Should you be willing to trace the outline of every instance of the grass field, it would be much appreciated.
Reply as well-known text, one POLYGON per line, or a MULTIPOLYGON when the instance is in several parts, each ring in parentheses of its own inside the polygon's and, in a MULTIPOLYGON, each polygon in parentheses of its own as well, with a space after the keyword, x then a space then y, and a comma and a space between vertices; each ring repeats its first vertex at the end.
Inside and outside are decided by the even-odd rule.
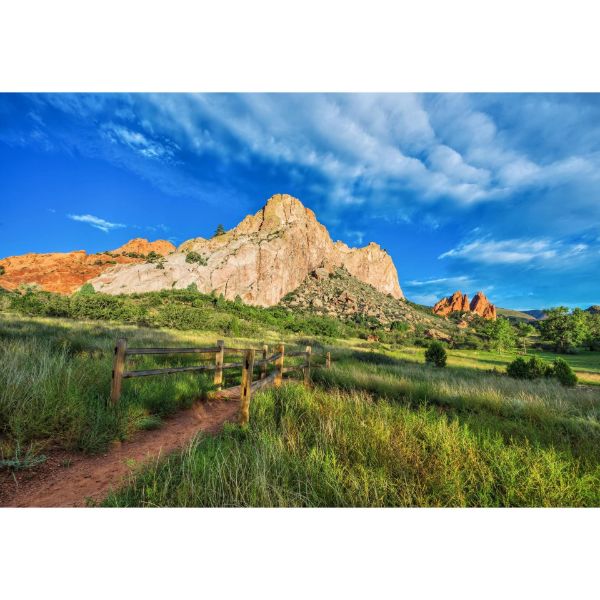
MULTIPOLYGON (((453 368, 463 367, 482 370, 491 370, 495 369, 504 372, 507 365, 520 355, 515 352, 499 352, 482 350, 448 349, 448 367, 453 368)), ((582 351, 577 354, 560 355, 575 371, 581 383, 589 385, 600 385, 600 352, 582 351)), ((392 355, 406 360, 420 362, 424 360, 424 348, 408 347, 393 351, 392 355)), ((537 356, 549 362, 555 360, 559 355, 549 352, 543 352, 529 348, 528 354, 537 356)))
MULTIPOLYGON (((439 369, 423 364, 423 349, 369 350, 365 341, 347 339, 336 342, 334 369, 314 371, 314 389, 308 390, 293 384, 253 395, 250 427, 229 426, 216 437, 198 437, 191 446, 138 472, 127 486, 106 500, 108 506, 594 506, 600 505, 600 397, 595 386, 561 387, 555 380, 519 381, 502 374, 512 355, 468 350, 449 350, 449 368, 439 369)), ((132 346, 183 346, 213 344, 217 336, 214 332, 178 331, 0 313, 0 459, 37 455, 54 447, 93 452, 105 450, 113 440, 126 439, 134 430, 160 427, 162 419, 212 389, 208 378, 188 374, 126 381, 118 410, 106 408, 115 338, 125 335, 132 346)), ((581 376, 599 374, 599 353, 566 357, 581 376)), ((267 331, 259 340, 226 338, 228 345, 241 347, 281 341, 281 333, 267 331)), ((324 340, 287 335, 286 344, 319 346, 324 340)), ((166 364, 161 357, 139 357, 136 367, 148 368, 166 364)), ((168 365, 185 364, 193 358, 170 357, 168 365)), ((238 384, 231 374, 225 385, 238 384)))

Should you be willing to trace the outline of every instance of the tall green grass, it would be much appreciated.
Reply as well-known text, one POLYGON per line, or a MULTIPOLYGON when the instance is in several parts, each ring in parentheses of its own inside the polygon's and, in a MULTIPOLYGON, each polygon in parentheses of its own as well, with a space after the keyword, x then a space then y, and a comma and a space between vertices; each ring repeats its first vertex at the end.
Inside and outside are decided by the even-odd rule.
POLYGON ((256 394, 251 405, 251 419, 248 427, 228 426, 216 437, 200 436, 184 451, 155 462, 132 478, 127 486, 105 499, 104 506, 249 506, 278 507, 497 506, 597 506, 600 501, 600 466, 595 461, 583 461, 566 448, 557 448, 534 441, 506 439, 496 431, 473 428, 455 416, 441 412, 434 406, 424 404, 416 408, 361 391, 309 389, 291 384, 256 394))

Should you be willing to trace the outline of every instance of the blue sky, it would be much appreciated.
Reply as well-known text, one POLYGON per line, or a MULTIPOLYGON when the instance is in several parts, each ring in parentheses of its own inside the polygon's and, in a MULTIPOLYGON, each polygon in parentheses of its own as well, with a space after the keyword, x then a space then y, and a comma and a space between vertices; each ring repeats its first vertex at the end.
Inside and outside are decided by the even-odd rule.
POLYGON ((334 238, 355 246, 377 241, 393 256, 407 298, 429 304, 457 289, 471 293, 481 289, 500 307, 527 309, 561 304, 586 307, 600 299, 600 95, 561 94, 422 94, 217 94, 197 95, 175 94, 0 94, 0 256, 37 252, 114 249, 132 237, 163 238, 178 244, 194 236, 210 236, 219 222, 231 229, 247 214, 257 211, 273 193, 291 193, 313 209, 334 238))

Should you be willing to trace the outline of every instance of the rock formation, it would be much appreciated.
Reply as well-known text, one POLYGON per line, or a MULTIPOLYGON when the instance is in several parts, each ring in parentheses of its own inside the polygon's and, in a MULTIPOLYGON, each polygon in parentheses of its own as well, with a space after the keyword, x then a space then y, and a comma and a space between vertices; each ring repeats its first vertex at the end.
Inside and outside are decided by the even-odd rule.
POLYGON ((0 259, 0 264, 4 269, 4 273, 0 278, 0 287, 13 290, 23 285, 35 285, 47 291, 68 294, 74 292, 85 283, 116 265, 124 265, 143 262, 143 258, 131 257, 121 253, 146 254, 152 250, 161 254, 175 250, 175 246, 164 240, 153 242, 138 238, 112 252, 88 254, 83 250, 65 253, 32 253, 0 259))
POLYGON ((356 321, 357 316, 362 317, 362 321, 368 325, 388 327, 397 322, 405 323, 410 331, 414 331, 417 326, 426 327, 433 331, 443 339, 448 336, 441 329, 452 331, 453 325, 432 315, 416 309, 408 303, 399 300, 388 294, 384 294, 368 284, 351 275, 346 268, 340 267, 331 272, 319 268, 310 273, 299 287, 282 298, 279 305, 294 311, 305 311, 344 320, 356 321))
POLYGON ((491 304, 481 290, 477 292, 470 303, 467 294, 462 294, 462 291, 457 291, 451 296, 443 298, 434 305, 433 310, 434 313, 441 316, 446 316, 454 312, 465 313, 475 313, 486 319, 496 320, 497 316, 496 306, 491 304))
POLYGON ((479 314, 482 318, 494 320, 497 318, 496 309, 495 305, 491 304, 485 295, 480 291, 478 291, 471 301, 470 306, 470 311, 479 314))
POLYGON ((200 292, 223 294, 228 300, 240 296, 245 303, 266 306, 277 304, 281 298, 298 287, 309 274, 320 268, 325 275, 342 266, 356 278, 397 299, 404 298, 392 258, 375 243, 359 249, 350 248, 341 242, 333 242, 325 227, 318 222, 313 212, 292 196, 279 194, 270 198, 264 207, 255 214, 247 216, 233 229, 211 239, 197 238, 184 242, 175 253, 170 254, 159 264, 141 264, 119 265, 90 281, 98 291, 114 294, 185 288, 194 282, 200 292), (201 261, 191 261, 187 256, 191 251, 201 256, 201 261))
POLYGON ((464 296, 461 291, 457 291, 451 296, 442 299, 433 307, 433 312, 441 316, 445 316, 453 312, 468 312, 470 308, 468 297, 465 293, 464 296))
POLYGON ((151 242, 143 238, 136 238, 131 240, 119 248, 113 251, 114 254, 121 254, 134 253, 142 255, 147 255, 151 252, 165 256, 177 250, 176 248, 171 242, 164 240, 158 240, 151 242))

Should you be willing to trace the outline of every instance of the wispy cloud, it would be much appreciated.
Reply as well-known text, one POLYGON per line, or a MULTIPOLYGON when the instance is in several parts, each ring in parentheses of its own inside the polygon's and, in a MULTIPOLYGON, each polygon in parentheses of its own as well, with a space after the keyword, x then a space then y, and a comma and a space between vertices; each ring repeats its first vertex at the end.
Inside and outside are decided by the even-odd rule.
POLYGON ((427 287, 443 285, 447 285, 452 286, 464 284, 470 284, 471 280, 469 276, 457 276, 453 277, 447 277, 437 278, 425 280, 410 280, 406 282, 405 286, 416 287, 427 287))
POLYGON ((69 214, 68 217, 73 220, 87 224, 106 233, 119 228, 124 228, 126 225, 118 223, 113 223, 93 215, 88 214, 80 215, 69 214))
POLYGON ((492 265, 504 264, 508 265, 538 263, 561 263, 566 259, 571 259, 581 254, 587 250, 588 246, 582 243, 566 244, 561 241, 554 241, 546 239, 510 239, 497 241, 489 239, 478 239, 460 245, 440 255, 439 259, 449 258, 462 259, 471 262, 492 265))

